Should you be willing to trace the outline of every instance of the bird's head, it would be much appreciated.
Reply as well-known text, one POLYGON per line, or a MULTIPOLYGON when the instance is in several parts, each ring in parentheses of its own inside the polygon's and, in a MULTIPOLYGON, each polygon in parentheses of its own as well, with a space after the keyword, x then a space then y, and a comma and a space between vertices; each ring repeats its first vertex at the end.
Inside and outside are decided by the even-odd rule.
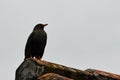
POLYGON ((37 24, 34 28, 33 30, 40 30, 38 29, 44 30, 44 27, 48 25, 49 24, 37 24))

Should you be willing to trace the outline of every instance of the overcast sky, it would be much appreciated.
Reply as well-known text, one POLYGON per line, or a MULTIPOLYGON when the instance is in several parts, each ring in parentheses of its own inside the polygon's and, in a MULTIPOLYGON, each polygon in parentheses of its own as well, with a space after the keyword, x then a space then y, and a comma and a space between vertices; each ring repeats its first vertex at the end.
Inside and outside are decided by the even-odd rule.
POLYGON ((49 24, 45 29, 48 35, 47 45, 45 51, 43 58, 45 60, 55 63, 79 69, 84 70, 88 68, 97 69, 113 73, 120 74, 120 61, 119 63, 120 57, 120 0, 1 0, 0 3, 0 52, 1 56, 0 61, 1 66, 0 69, 0 78, 6 80, 14 80, 15 76, 15 71, 19 65, 20 65, 24 58, 24 49, 26 42, 26 41, 34 26, 39 23, 47 23, 49 24))

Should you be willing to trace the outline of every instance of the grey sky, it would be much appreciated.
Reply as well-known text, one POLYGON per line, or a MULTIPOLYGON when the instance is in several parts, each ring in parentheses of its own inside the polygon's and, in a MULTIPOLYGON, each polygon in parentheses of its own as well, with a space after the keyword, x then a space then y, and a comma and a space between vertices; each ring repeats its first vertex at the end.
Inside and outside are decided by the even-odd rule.
POLYGON ((24 59, 24 47, 26 43, 26 41, 34 26, 38 23, 47 23, 49 24, 45 29, 48 35, 48 39, 46 48, 43 59, 49 61, 59 64, 60 64, 84 70, 84 69, 91 68, 102 70, 115 73, 120 75, 120 62, 119 64, 120 49, 120 0, 58 0, 5 0, 1 0, 0 3, 0 34, 1 38, 0 45, 0 50, 1 56, 0 60, 1 66, 0 71, 1 79, 10 80, 14 80, 15 75, 15 71, 16 69, 24 59))

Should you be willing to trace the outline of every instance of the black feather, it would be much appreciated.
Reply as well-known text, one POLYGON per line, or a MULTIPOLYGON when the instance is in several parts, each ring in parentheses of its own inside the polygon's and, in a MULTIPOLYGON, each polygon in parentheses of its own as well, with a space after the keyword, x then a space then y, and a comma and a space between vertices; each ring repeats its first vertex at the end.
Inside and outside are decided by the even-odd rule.
POLYGON ((41 59, 43 55, 47 40, 47 35, 45 31, 44 30, 44 25, 43 24, 39 24, 37 25, 36 25, 34 29, 33 30, 33 31, 30 35, 27 41, 25 48, 25 59, 32 57, 32 58, 35 57, 38 59, 41 59))

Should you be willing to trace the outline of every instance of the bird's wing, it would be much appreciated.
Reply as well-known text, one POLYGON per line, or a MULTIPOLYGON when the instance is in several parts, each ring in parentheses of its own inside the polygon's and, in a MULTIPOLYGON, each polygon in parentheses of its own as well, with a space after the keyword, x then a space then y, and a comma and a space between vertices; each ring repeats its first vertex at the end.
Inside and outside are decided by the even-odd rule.
POLYGON ((28 38, 25 48, 25 56, 26 56, 30 55, 31 51, 29 50, 31 50, 31 46, 30 45, 32 44, 34 32, 33 34, 32 32, 28 38))

